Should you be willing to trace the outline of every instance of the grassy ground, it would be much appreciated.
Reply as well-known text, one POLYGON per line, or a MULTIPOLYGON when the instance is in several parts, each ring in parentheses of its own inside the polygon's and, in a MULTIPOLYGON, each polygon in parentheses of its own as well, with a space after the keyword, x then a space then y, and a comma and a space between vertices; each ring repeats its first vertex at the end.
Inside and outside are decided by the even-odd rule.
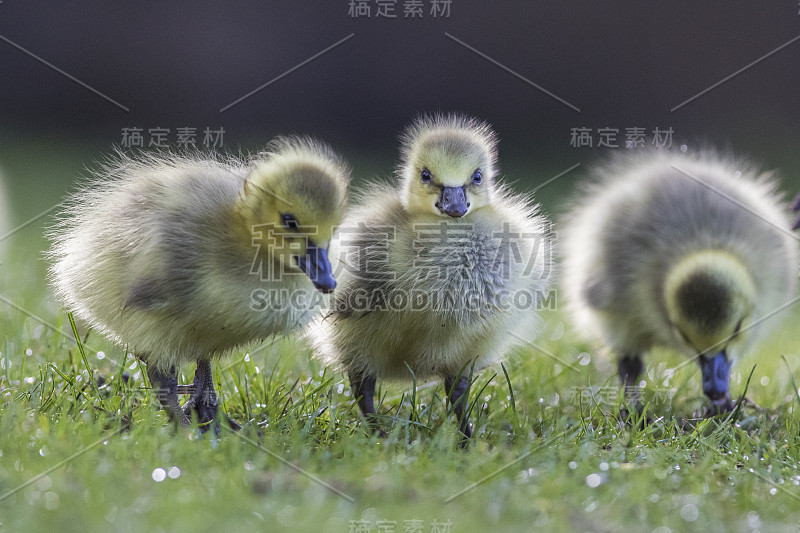
MULTIPOLYGON (((364 519, 378 532, 376 521, 393 521, 398 532, 420 519, 426 533, 436 524, 451 524, 451 531, 542 529, 588 531, 675 531, 704 528, 710 531, 798 531, 800 520, 800 423, 790 375, 779 354, 799 375, 800 357, 791 348, 791 332, 800 322, 798 313, 762 354, 762 359, 742 361, 733 375, 734 392, 742 392, 751 367, 758 362, 747 395, 770 411, 744 410, 734 423, 713 420, 685 421, 702 403, 697 370, 666 353, 652 356, 645 387, 658 421, 642 430, 617 425, 618 390, 610 361, 572 340, 557 313, 550 313, 538 346, 561 361, 533 348, 514 354, 507 366, 509 381, 499 368, 474 377, 476 442, 469 450, 458 450, 452 420, 447 420, 439 386, 419 383, 415 397, 409 383, 384 386, 380 392, 390 436, 382 440, 366 433, 342 375, 323 370, 299 341, 283 340, 244 353, 215 367, 225 409, 238 420, 253 420, 242 433, 200 438, 190 431, 173 435, 148 393, 143 368, 122 350, 88 334, 85 362, 70 335, 65 315, 54 316, 43 287, 19 272, 17 289, 6 287, 14 306, 0 300, 3 342, 0 359, 0 531, 38 531, 57 526, 62 530, 168 531, 189 529, 349 531, 364 519), (90 385, 89 372, 100 386, 90 385)), ((183 382, 191 382, 192 368, 184 368, 183 382)))
MULTIPOLYGON (((458 449, 453 420, 447 417, 440 384, 383 384, 379 392, 389 438, 368 435, 342 374, 324 370, 299 340, 287 339, 252 348, 214 366, 223 408, 237 420, 250 422, 240 434, 198 437, 193 431, 172 432, 148 391, 145 373, 132 357, 88 331, 83 358, 66 317, 49 299, 37 254, 43 245, 36 227, 14 238, 0 277, 0 531, 201 531, 223 528, 227 531, 521 531, 800 531, 800 405, 791 374, 800 384, 800 357, 793 333, 800 325, 798 308, 769 343, 735 368, 732 377, 733 392, 740 395, 755 364, 747 395, 767 410, 743 409, 733 421, 693 419, 703 402, 698 368, 667 352, 651 354, 644 395, 656 420, 645 428, 617 424, 620 391, 611 359, 577 340, 558 312, 550 312, 535 346, 512 354, 506 366, 477 374, 472 390, 476 439, 468 450, 458 449)), ((183 368, 182 382, 191 383, 193 368, 183 368)))

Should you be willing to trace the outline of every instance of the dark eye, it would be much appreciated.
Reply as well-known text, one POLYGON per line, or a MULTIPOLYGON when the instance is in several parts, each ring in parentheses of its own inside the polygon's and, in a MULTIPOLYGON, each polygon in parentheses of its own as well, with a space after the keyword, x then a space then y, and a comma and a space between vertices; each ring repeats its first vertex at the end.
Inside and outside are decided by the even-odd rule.
POLYGON ((427 168, 424 168, 421 172, 421 181, 424 183, 428 183, 430 182, 432 178, 431 173, 427 168))
POLYGON ((472 182, 475 184, 480 184, 482 181, 482 173, 480 169, 477 169, 472 176, 472 182))
POLYGON ((292 214, 287 213, 285 214, 281 214, 281 218, 282 224, 285 228, 295 231, 299 230, 299 224, 297 218, 292 214))

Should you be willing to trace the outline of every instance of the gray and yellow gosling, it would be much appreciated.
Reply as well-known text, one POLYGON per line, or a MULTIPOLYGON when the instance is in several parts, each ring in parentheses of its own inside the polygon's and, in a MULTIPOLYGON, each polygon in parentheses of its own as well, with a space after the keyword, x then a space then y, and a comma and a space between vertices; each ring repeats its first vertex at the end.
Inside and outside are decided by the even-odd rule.
POLYGON ((446 392, 465 436, 471 436, 468 405, 470 373, 499 361, 512 347, 530 341, 538 323, 537 305, 547 286, 550 277, 548 226, 531 199, 515 194, 497 181, 496 136, 488 124, 461 115, 421 117, 404 132, 396 185, 375 185, 362 192, 359 205, 346 218, 339 233, 340 256, 343 269, 331 314, 314 322, 309 332, 315 351, 325 362, 343 368, 349 376, 353 394, 371 425, 376 427, 375 388, 377 379, 443 378, 446 392))
POLYGON ((346 207, 350 169, 328 146, 308 138, 291 137, 274 140, 265 151, 248 160, 226 159, 200 154, 144 155, 134 158, 120 154, 104 166, 85 187, 68 201, 60 222, 52 231, 50 277, 56 293, 68 310, 117 343, 127 346, 147 364, 148 376, 165 410, 173 422, 188 424, 194 411, 203 431, 216 416, 217 400, 212 381, 210 360, 244 344, 303 328, 325 304, 311 297, 331 292, 336 285, 328 255, 329 243, 346 207), (197 362, 193 395, 182 410, 178 402, 177 366, 197 362))
POLYGON ((618 372, 626 387, 635 387, 643 368, 642 354, 655 346, 668 346, 698 361, 701 367, 703 391, 712 403, 712 413, 732 409, 728 380, 732 364, 778 323, 776 314, 794 298, 797 283, 798 243, 792 234, 786 206, 778 195, 775 176, 709 153, 692 157, 667 153, 652 153, 642 156, 622 158, 593 171, 592 182, 577 197, 560 230, 563 274, 562 293, 566 298, 577 330, 589 338, 603 341, 618 354, 618 372))

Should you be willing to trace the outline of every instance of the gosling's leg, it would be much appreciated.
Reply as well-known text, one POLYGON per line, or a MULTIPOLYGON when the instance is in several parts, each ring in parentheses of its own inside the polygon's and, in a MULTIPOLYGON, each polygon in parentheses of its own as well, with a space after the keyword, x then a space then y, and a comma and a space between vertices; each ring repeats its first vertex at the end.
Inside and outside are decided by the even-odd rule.
MULTIPOLYGON (((214 389, 210 361, 208 360, 200 360, 197 364, 194 381, 194 392, 189 400, 184 404, 183 409, 184 414, 187 419, 191 419, 193 411, 196 415, 201 433, 205 433, 214 422, 214 433, 219 436, 220 429, 219 424, 215 420, 218 410, 218 400, 214 389)), ((226 417, 229 425, 232 429, 237 430, 241 428, 239 424, 229 418, 226 417)))
POLYGON ((184 426, 189 426, 189 420, 181 409, 179 404, 177 392, 178 388, 177 382, 178 380, 177 369, 173 366, 166 372, 156 368, 156 364, 147 364, 147 372, 152 388, 155 392, 162 407, 172 422, 184 426))
MULTIPOLYGON (((630 404, 640 413, 643 407, 641 403, 640 393, 638 385, 639 377, 644 372, 644 365, 641 356, 637 354, 622 354, 618 360, 618 374, 625 388, 624 395, 630 404)), ((620 413, 620 417, 627 420, 629 414, 625 408, 620 413)))
MULTIPOLYGON (((472 430, 468 418, 468 402, 470 385, 469 378, 465 376, 458 377, 452 376, 446 376, 444 382, 448 399, 453 406, 453 409, 459 422, 459 431, 467 438, 472 437, 472 430)), ((462 445, 466 444, 465 440, 462 445)))
POLYGON ((352 372, 349 377, 352 393, 357 400, 361 411, 367 420, 370 427, 373 431, 379 431, 378 422, 376 417, 377 413, 374 404, 374 398, 376 383, 376 378, 373 376, 363 376, 352 372))

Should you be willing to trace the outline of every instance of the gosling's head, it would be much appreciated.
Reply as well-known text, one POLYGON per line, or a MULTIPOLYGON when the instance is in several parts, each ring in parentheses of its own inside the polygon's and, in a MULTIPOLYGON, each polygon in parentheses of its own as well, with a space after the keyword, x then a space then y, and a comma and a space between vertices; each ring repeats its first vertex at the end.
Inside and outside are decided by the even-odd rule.
POLYGON ((703 391, 716 404, 723 405, 729 402, 729 377, 731 362, 746 349, 747 325, 754 307, 755 289, 751 276, 740 261, 725 251, 707 250, 692 254, 680 260, 669 273, 665 285, 665 302, 670 322, 677 337, 691 351, 698 354, 703 376, 703 391))
POLYGON ((405 208, 410 214, 428 214, 445 217, 460 218, 487 205, 491 204, 495 190, 497 137, 489 125, 479 120, 458 115, 437 115, 420 117, 407 128, 402 137, 401 165, 398 171, 402 186, 402 201, 405 208))
POLYGON ((334 231, 341 221, 347 202, 350 174, 349 167, 327 145, 308 138, 293 137, 278 139, 269 144, 266 151, 256 158, 246 179, 242 200, 245 217, 250 226, 266 224, 271 228, 273 259, 282 263, 283 272, 299 269, 309 277, 317 289, 325 293, 332 292, 336 285, 328 255, 328 250, 334 231))

